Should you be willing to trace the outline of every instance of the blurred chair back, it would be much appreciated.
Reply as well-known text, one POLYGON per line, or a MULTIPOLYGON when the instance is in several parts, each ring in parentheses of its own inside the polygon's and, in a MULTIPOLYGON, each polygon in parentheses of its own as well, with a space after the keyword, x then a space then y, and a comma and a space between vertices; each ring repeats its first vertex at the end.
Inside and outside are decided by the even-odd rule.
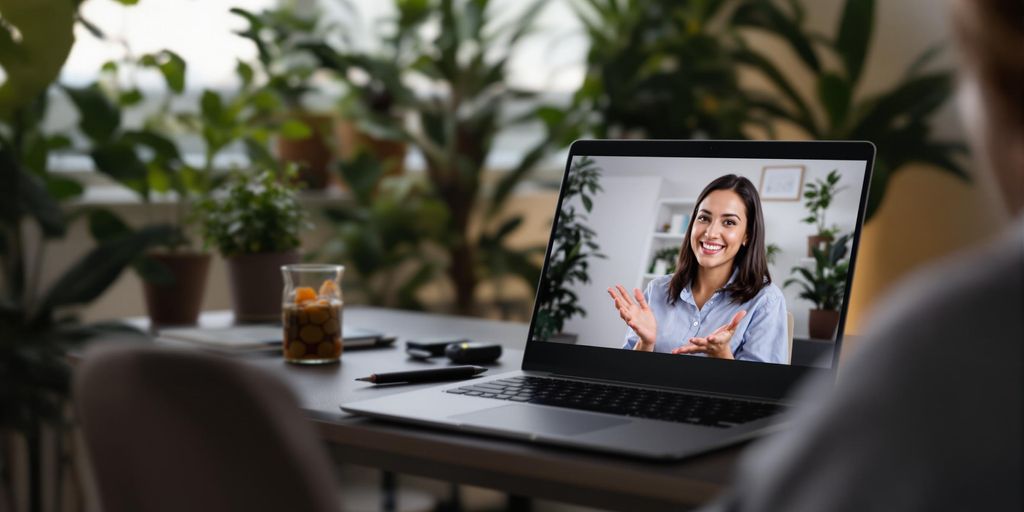
POLYGON ((141 512, 198 510, 235 511, 338 511, 340 502, 337 482, 323 445, 291 393, 279 380, 241 363, 209 354, 147 346, 143 347, 106 347, 89 352, 76 370, 73 394, 98 483, 104 512, 141 512))

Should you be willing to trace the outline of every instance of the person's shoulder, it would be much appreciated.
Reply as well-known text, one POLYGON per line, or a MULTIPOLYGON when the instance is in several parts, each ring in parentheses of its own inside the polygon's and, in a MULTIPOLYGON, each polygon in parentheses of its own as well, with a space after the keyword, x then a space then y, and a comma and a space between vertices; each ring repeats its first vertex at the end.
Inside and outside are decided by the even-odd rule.
POLYGON ((785 296, 781 289, 775 283, 771 282, 765 284, 755 297, 754 301, 762 301, 769 306, 773 306, 781 302, 785 303, 785 296))
POLYGON ((667 290, 669 286, 673 276, 673 274, 664 274, 656 277, 652 279, 648 285, 649 289, 654 290, 667 290))

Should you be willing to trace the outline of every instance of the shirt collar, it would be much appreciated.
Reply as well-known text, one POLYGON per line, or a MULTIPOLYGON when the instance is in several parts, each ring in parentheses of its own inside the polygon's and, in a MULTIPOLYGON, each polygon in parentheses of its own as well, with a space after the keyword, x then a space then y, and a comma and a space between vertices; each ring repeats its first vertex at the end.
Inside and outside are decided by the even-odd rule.
MULTIPOLYGON (((679 297, 686 302, 695 305, 691 289, 691 283, 684 286, 680 293, 679 297)), ((734 266, 731 274, 726 284, 723 288, 729 287, 735 280, 738 274, 738 267, 734 266)), ((711 295, 713 296, 721 290, 721 288, 711 295)))

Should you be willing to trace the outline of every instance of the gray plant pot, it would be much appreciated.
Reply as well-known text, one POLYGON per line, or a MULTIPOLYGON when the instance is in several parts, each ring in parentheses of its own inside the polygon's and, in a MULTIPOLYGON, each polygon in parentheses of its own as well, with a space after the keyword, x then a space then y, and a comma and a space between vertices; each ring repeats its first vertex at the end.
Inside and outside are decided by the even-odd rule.
POLYGON ((257 323, 280 322, 283 284, 281 266, 300 262, 300 255, 296 250, 286 252, 245 254, 227 258, 234 316, 236 323, 257 323))

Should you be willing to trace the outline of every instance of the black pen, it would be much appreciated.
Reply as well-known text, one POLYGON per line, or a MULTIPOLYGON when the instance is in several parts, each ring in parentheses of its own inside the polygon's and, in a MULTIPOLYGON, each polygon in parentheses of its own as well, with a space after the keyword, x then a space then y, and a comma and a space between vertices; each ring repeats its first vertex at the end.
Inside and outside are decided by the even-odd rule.
POLYGON ((451 366, 431 369, 372 374, 367 377, 354 379, 360 381, 365 381, 377 384, 405 382, 409 383, 416 382, 423 382, 466 379, 487 371, 485 367, 466 365, 464 366, 451 366))

